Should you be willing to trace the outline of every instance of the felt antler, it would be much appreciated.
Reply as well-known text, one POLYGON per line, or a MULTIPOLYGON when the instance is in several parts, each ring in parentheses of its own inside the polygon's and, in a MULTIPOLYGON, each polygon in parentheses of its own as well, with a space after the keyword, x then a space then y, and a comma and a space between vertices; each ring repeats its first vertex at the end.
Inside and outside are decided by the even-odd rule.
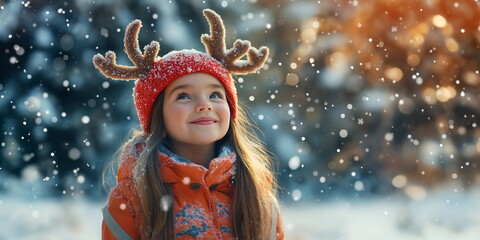
POLYGON ((100 54, 96 54, 93 58, 94 66, 101 71, 104 75, 113 79, 124 80, 143 79, 147 77, 150 68, 154 62, 160 47, 159 42, 153 41, 149 45, 145 46, 143 55, 139 48, 138 37, 139 31, 142 25, 140 20, 133 20, 127 27, 124 39, 124 43, 127 54, 129 58, 136 66, 125 66, 116 64, 116 54, 112 51, 108 51, 105 55, 105 57, 100 54))
POLYGON ((231 72, 239 74, 246 74, 255 72, 264 64, 267 59, 269 51, 267 47, 263 46, 259 49, 252 47, 249 41, 237 39, 234 43, 233 49, 226 50, 225 43, 225 28, 222 20, 220 16, 212 10, 206 8, 203 12, 209 23, 211 35, 203 34, 201 38, 202 43, 204 44, 208 53, 213 57, 219 61, 231 72), (247 54, 248 51, 247 60, 238 60, 242 57, 247 54))

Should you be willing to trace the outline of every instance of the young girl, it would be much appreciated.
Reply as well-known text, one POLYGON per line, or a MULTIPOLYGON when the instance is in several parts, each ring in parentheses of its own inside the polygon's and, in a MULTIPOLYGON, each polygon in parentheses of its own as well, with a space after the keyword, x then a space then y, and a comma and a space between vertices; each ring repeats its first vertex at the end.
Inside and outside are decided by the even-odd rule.
POLYGON ((102 239, 283 239, 284 235, 276 198, 276 183, 272 171, 271 161, 263 145, 255 135, 252 126, 237 103, 236 89, 231 73, 244 74, 253 73, 263 66, 268 56, 268 50, 265 46, 258 50, 250 46, 250 42, 238 40, 233 44, 235 48, 225 51, 225 30, 220 16, 207 8, 203 13, 209 22, 211 35, 203 35, 201 40, 206 47, 207 53, 190 50, 174 51, 156 60, 160 45, 154 41, 146 47, 143 54, 139 50, 137 36, 142 23, 137 19, 128 25, 124 39, 126 52, 136 67, 117 66, 115 53, 108 51, 104 57, 98 53, 93 59, 95 66, 107 77, 124 80, 138 79, 133 94, 142 130, 135 133, 133 137, 123 145, 117 175, 117 184, 109 194, 108 202, 103 211, 102 239), (246 53, 248 60, 240 60, 246 53))

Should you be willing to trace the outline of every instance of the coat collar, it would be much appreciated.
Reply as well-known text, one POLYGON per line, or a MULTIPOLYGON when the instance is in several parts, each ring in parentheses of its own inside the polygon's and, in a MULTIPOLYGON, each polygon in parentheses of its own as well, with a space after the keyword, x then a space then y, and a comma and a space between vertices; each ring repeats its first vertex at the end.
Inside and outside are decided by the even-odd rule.
POLYGON ((166 148, 165 146, 160 146, 158 151, 161 170, 162 180, 167 183, 182 183, 187 185, 193 182, 206 184, 208 187, 212 184, 219 184, 229 180, 230 178, 234 176, 236 167, 235 164, 237 156, 233 149, 229 146, 224 146, 220 148, 219 155, 215 158, 211 160, 208 169, 201 165, 194 163, 189 160, 179 156, 166 148))

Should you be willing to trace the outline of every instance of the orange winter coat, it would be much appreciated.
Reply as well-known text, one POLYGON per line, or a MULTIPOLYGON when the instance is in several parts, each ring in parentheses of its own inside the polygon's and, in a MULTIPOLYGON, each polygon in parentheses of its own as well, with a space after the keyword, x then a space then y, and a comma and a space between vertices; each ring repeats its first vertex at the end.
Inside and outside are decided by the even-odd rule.
MULTIPOLYGON (((208 169, 200 165, 196 164, 173 153, 162 146, 159 150, 160 167, 163 181, 171 184, 173 192, 174 212, 175 221, 174 228, 175 239, 235 239, 233 232, 232 205, 233 201, 233 190, 232 179, 235 174, 236 153, 228 147, 224 147, 217 158, 212 159, 208 169)), ((122 151, 117 178, 117 186, 110 192, 107 204, 103 210, 104 218, 102 224, 102 239, 141 239, 139 228, 142 213, 134 184, 133 169, 144 146, 136 141, 130 141, 122 151)), ((280 217, 278 217, 276 228, 276 239, 283 239, 284 235, 280 217)))

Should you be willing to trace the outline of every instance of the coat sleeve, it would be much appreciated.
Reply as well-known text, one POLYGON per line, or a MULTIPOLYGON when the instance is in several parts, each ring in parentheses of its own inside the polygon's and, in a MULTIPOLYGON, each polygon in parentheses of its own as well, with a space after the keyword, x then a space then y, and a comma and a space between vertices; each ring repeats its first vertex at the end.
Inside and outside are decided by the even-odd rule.
POLYGON ((137 226, 137 221, 135 212, 131 203, 128 199, 122 192, 122 188, 123 188, 126 182, 122 181, 110 192, 107 204, 103 209, 102 234, 102 240, 139 240, 140 238, 139 232, 137 226))

